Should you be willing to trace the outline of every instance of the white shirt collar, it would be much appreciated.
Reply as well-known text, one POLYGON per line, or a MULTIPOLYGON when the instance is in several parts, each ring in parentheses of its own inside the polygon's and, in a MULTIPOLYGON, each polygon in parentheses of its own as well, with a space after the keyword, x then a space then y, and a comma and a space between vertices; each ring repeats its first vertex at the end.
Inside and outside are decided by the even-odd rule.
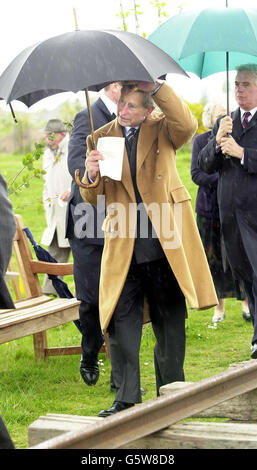
POLYGON ((107 96, 104 93, 100 95, 101 100, 102 100, 112 116, 113 112, 116 116, 117 114, 117 104, 116 104, 107 96))
MULTIPOLYGON (((251 114, 250 121, 251 119, 257 110, 257 107, 255 107, 250 110, 249 111, 251 114)), ((242 121, 243 117, 243 116, 246 111, 244 109, 240 108, 241 118, 242 121)))
MULTIPOLYGON (((131 128, 131 126, 127 126, 123 128, 125 129, 125 135, 127 136, 131 128)), ((140 126, 136 126, 132 128, 138 129, 139 127, 140 126)))

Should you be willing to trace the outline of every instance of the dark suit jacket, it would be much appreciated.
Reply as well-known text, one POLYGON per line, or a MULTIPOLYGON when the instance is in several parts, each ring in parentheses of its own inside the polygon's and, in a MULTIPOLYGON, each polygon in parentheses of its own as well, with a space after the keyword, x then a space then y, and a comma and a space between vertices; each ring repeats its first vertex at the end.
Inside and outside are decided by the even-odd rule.
POLYGON ((196 136, 193 140, 192 152, 191 165, 191 176, 194 183, 199 186, 197 193, 195 210, 198 215, 204 216, 210 219, 214 218, 219 219, 219 212, 217 200, 217 187, 219 174, 217 172, 213 174, 208 174, 201 170, 198 165, 198 156, 201 149, 206 146, 211 135, 211 130, 203 133, 196 136))
POLYGON ((208 173, 219 172, 218 191, 218 199, 220 214, 221 225, 227 254, 229 261, 235 273, 238 277, 247 280, 252 281, 253 271, 257 274, 257 161, 257 112, 244 129, 241 123, 240 109, 239 108, 232 114, 233 124, 233 130, 232 135, 238 144, 244 148, 244 164, 242 165, 241 160, 232 157, 227 158, 220 152, 216 151, 216 136, 220 120, 218 119, 213 129, 212 137, 208 143, 201 151, 199 155, 199 165, 202 170, 208 173))
MULTIPOLYGON (((101 229, 102 224, 105 217, 105 205, 102 203, 98 209, 98 215, 95 207, 89 205, 84 202, 80 195, 79 188, 74 179, 75 170, 79 168, 81 179, 85 171, 85 161, 87 148, 86 141, 87 136, 91 133, 87 108, 77 114, 74 121, 74 125, 69 143, 68 156, 68 165, 69 171, 73 179, 72 183, 71 194, 67 206, 66 229, 66 235, 69 239, 74 237, 74 226, 76 223, 77 233, 81 231, 81 236, 87 229, 90 237, 82 237, 80 241, 84 244, 92 244, 103 245, 104 241, 104 235, 101 229), (91 230, 94 225, 94 231, 91 230)), ((95 130, 110 122, 113 118, 108 109, 100 98, 91 106, 92 116, 95 130)))

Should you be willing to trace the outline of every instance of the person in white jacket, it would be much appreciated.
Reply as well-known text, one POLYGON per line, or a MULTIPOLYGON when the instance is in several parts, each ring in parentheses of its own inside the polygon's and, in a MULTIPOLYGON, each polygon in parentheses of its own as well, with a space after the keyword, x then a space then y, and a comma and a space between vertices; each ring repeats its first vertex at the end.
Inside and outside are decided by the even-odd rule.
MULTIPOLYGON (((67 263, 70 252, 70 246, 67 238, 65 238, 65 229, 66 207, 70 192, 71 183, 72 179, 69 173, 67 163, 69 135, 63 122, 59 119, 50 119, 45 128, 45 140, 48 147, 43 154, 43 170, 45 170, 43 196, 43 202, 45 211, 47 226, 42 236, 41 243, 47 246, 50 254, 59 262, 67 263)), ((42 289, 44 294, 57 294, 51 282, 46 274, 42 289)))

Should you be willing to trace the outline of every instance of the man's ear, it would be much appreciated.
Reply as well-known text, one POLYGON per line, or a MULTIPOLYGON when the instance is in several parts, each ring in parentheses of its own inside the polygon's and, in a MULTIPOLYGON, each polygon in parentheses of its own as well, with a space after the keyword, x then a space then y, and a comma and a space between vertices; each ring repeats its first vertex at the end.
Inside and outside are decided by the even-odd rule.
POLYGON ((145 117, 147 117, 152 113, 155 108, 155 106, 149 106, 151 107, 147 108, 147 111, 145 117))

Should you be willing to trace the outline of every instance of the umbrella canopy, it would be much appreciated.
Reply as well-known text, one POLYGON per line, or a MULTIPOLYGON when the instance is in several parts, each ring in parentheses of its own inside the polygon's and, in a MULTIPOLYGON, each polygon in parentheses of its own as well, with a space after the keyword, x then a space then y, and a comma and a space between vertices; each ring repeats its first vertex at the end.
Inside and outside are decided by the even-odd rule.
MULTIPOLYGON (((45 40, 27 48, 14 59, 0 77, 0 97, 5 99, 11 105, 11 100, 19 100, 29 107, 38 101, 50 95, 68 91, 77 92, 84 89, 86 93, 87 104, 91 131, 94 148, 95 144, 93 121, 88 94, 88 90, 98 91, 111 82, 136 80, 154 82, 160 77, 169 73, 177 73, 187 76, 186 72, 167 54, 151 42, 135 34, 123 31, 112 31, 90 30, 86 31, 76 30, 73 32, 67 33, 45 40)), ((81 185, 78 169, 75 176, 77 184, 81 185)))
POLYGON ((162 49, 181 65, 186 71, 191 72, 202 78, 218 72, 233 70, 237 66, 250 63, 257 63, 257 9, 229 8, 207 8, 203 10, 188 11, 174 16, 169 19, 161 25, 150 35, 149 40, 162 49))
POLYGON ((86 89, 93 91, 98 91, 109 83, 116 81, 139 80, 152 82, 167 73, 178 73, 186 75, 183 69, 169 56, 151 42, 135 34, 123 31, 112 31, 90 30, 86 31, 76 30, 40 42, 23 50, 10 64, 0 77, 0 97, 5 99, 7 103, 18 99, 29 107, 38 101, 53 94, 70 91, 75 92, 86 89))

